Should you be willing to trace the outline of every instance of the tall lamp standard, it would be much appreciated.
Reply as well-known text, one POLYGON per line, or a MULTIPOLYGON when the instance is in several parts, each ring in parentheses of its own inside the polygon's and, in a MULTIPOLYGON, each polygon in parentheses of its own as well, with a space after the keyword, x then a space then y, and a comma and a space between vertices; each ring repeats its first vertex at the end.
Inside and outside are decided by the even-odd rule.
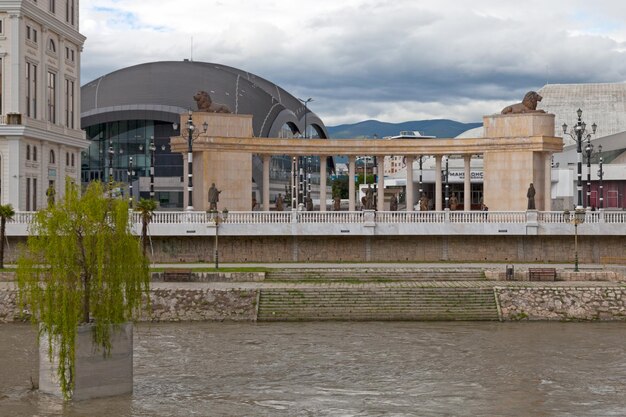
POLYGON ((150 159, 151 163, 150 168, 150 199, 154 200, 155 198, 154 186, 155 166, 155 155, 156 147, 154 141, 154 135, 153 137, 152 135, 151 140, 149 147, 150 153, 150 159))
POLYGON ((449 160, 448 156, 446 156, 445 167, 445 209, 449 209, 449 160))
POLYGON ((587 209, 590 210, 591 208, 591 160, 593 149, 593 144, 590 143, 590 136, 588 136, 587 143, 585 147, 585 151, 587 160, 587 184, 586 188, 587 204, 587 209))
MULTIPOLYGON (((577 229, 579 224, 585 223, 585 216, 586 214, 583 208, 575 208, 574 217, 570 218, 570 222, 574 224, 575 230, 575 259, 574 272, 579 272, 578 244, 577 233, 577 229)), ((566 212, 569 217, 569 212, 566 211, 566 212)))
POLYGON ((133 178, 134 174, 133 165, 133 157, 129 155, 129 164, 127 173, 129 185, 129 206, 132 210, 133 206, 133 178))
MULTIPOLYGON (((300 179, 299 184, 300 188, 299 197, 299 203, 304 203, 304 199, 306 196, 306 187, 305 183, 306 179, 305 176, 307 167, 303 167, 304 158, 300 155, 298 165, 300 168, 300 179)), ((299 98, 297 99, 304 104, 305 111, 304 112, 304 138, 308 140, 307 125, 308 104, 314 100, 311 98, 307 98, 306 100, 299 98)))
MULTIPOLYGON (((189 109, 188 115, 188 119, 186 123, 187 128, 188 150, 187 156, 188 168, 188 204, 186 208, 187 211, 193 211, 193 152, 192 148, 193 142, 200 134, 200 132, 195 132, 196 127, 193 122, 192 117, 193 112, 189 109)), ((208 130, 208 123, 205 121, 203 124, 203 134, 208 130)), ((174 130, 178 130, 178 124, 174 122, 173 126, 174 130)))
POLYGON ((568 125, 564 123, 562 126, 564 135, 567 134, 576 142, 577 146, 577 204, 576 209, 583 209, 582 173, 582 143, 584 139, 590 140, 591 135, 596 133, 597 126, 594 122, 592 125, 592 132, 588 133, 586 130, 586 124, 582 120, 582 111, 579 107, 577 111, 578 118, 576 123, 568 132, 568 125))
POLYGON ((599 178, 599 207, 601 210, 604 209, 603 198, 604 194, 603 193, 603 174, 604 176, 603 167, 603 157, 601 156, 602 150, 602 145, 599 145, 598 149, 599 155, 600 153, 599 162, 599 168, 597 173, 599 178))
POLYGON ((109 164, 109 187, 112 188, 113 180, 113 157, 115 154, 115 150, 114 152, 112 141, 111 143, 110 141, 108 150, 109 164))
POLYGON ((420 199, 423 194, 423 155, 420 155, 419 160, 419 197, 420 199))

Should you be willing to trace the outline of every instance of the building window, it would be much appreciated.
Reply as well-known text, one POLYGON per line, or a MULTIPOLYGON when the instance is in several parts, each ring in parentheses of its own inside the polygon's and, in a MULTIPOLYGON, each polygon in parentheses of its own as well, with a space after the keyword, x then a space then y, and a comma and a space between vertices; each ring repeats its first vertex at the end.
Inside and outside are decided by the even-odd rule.
POLYGON ((4 33, 4 20, 2 19, 0 19, 0 35, 3 35, 4 33))
POLYGON ((37 147, 35 146, 33 146, 33 161, 37 161, 37 147))
POLYGON ((75 54, 74 50, 69 47, 66 46, 65 48, 66 52, 66 60, 73 62, 75 62, 75 54))
POLYGON ((31 211, 31 207, 30 203, 31 199, 31 180, 30 178, 26 178, 26 211, 31 211))
POLYGON ((51 123, 56 123, 56 74, 52 72, 48 72, 48 121, 53 122, 51 123))
POLYGON ((32 194, 33 192, 32 202, 33 210, 36 210, 37 208, 37 180, 38 179, 34 178, 32 180, 32 194))
POLYGON ((27 40, 37 43, 37 30, 33 28, 29 25, 27 25, 26 28, 26 36, 27 40))
POLYGON ((27 72, 26 76, 27 80, 26 91, 26 113, 28 117, 36 118, 37 116, 37 65, 27 62, 26 67, 27 72))
POLYGON ((50 52, 56 53, 56 47, 55 43, 53 39, 49 39, 49 41, 48 48, 50 52))
POLYGON ((51 164, 55 164, 55 155, 54 150, 50 150, 49 159, 49 163, 51 164))
POLYGON ((75 0, 66 0, 66 22, 72 25, 74 25, 74 19, 75 17, 74 12, 75 4, 75 0))
POLYGON ((70 163, 69 152, 66 152, 66 166, 69 166, 70 163))
POLYGON ((74 96, 75 92, 75 83, 73 80, 65 79, 65 93, 66 115, 66 126, 73 129, 75 127, 74 122, 74 118, 75 100, 74 96))
POLYGON ((31 150, 30 145, 26 145, 26 159, 28 162, 31 158, 31 150))
POLYGON ((3 61, 1 57, 0 60, 0 114, 3 114, 3 61))
POLYGON ((74 167, 75 165, 75 155, 73 152, 71 155, 71 166, 74 167))
POLYGON ((55 13, 56 5, 56 1, 54 0, 49 0, 49 10, 51 13, 55 13))

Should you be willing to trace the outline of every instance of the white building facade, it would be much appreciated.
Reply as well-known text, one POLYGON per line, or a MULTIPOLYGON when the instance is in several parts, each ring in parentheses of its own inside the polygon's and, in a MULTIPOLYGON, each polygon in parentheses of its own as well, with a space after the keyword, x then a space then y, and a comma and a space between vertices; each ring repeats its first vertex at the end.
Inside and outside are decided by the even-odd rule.
POLYGON ((66 176, 79 183, 81 168, 81 150, 89 146, 80 127, 80 56, 85 39, 79 32, 78 18, 79 0, 3 0, 0 4, 0 203, 11 204, 16 210, 29 211, 45 207, 50 188, 58 198, 63 194, 66 176))

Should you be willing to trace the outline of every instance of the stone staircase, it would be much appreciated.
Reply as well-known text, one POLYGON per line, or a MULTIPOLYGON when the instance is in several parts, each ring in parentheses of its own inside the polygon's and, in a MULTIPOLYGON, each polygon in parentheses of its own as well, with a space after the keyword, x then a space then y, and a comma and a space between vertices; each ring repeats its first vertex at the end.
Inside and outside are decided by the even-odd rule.
POLYGON ((484 270, 479 268, 469 269, 412 269, 390 268, 374 268, 368 269, 366 268, 361 270, 355 269, 314 269, 309 270, 305 269, 291 269, 271 271, 266 273, 265 281, 274 282, 305 281, 357 281, 362 282, 374 281, 378 282, 397 281, 469 281, 486 280, 484 270))
POLYGON ((357 285, 352 287, 283 289, 274 288, 260 290, 257 320, 262 321, 348 320, 420 320, 424 321, 435 320, 498 320, 498 312, 492 288, 394 286, 377 286, 371 287, 357 285))

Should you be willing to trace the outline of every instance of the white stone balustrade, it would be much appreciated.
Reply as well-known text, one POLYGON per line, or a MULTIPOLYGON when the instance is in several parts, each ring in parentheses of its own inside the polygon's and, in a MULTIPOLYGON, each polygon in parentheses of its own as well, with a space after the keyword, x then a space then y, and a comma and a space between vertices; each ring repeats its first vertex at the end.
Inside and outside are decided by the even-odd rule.
MULTIPOLYGON (((223 236, 310 235, 442 235, 458 234, 465 235, 528 235, 532 234, 549 235, 573 235, 572 211, 568 214, 561 212, 529 212, 483 211, 369 212, 367 218, 362 211, 296 212, 285 211, 281 212, 251 211, 247 212, 236 212, 220 213, 219 234, 223 236)), ((204 212, 156 211, 149 226, 149 233, 154 236, 213 235, 217 232, 213 214, 204 212)), ((579 225, 579 235, 608 235, 619 236, 626 235, 626 211, 599 211, 586 213, 585 223, 579 225)), ((7 236, 27 236, 34 212, 17 212, 11 221, 7 221, 7 236)), ((134 233, 140 233, 141 221, 139 213, 133 213, 131 221, 134 233)))

